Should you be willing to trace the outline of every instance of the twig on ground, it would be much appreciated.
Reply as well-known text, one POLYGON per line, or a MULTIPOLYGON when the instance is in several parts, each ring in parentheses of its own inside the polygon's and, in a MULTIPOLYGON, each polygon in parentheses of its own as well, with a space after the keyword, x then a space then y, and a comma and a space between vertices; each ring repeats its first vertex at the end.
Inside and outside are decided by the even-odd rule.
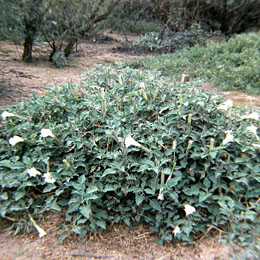
POLYGON ((90 257, 98 259, 107 258, 111 258, 116 256, 112 256, 98 255, 91 254, 81 253, 72 253, 71 256, 80 257, 90 257))

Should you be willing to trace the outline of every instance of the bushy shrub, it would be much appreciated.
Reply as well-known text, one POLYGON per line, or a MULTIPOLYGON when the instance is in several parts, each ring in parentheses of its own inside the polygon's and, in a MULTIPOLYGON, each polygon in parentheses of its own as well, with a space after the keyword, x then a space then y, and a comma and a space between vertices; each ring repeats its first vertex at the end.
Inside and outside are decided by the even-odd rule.
POLYGON ((57 53, 56 51, 52 57, 52 62, 55 67, 60 68, 64 68, 65 65, 67 61, 67 57, 66 59, 65 55, 63 51, 57 51, 57 53))
POLYGON ((136 68, 142 68, 161 71, 165 76, 169 76, 180 79, 183 73, 188 74, 194 78, 199 78, 212 81, 218 86, 224 90, 237 90, 246 92, 255 95, 260 95, 260 76, 259 72, 260 62, 260 57, 259 53, 260 45, 260 33, 250 33, 248 34, 242 34, 235 37, 226 42, 214 43, 209 44, 207 47, 197 45, 193 47, 178 51, 172 54, 148 58, 134 61, 130 65, 136 68))
POLYGON ((260 166, 259 148, 260 144, 257 130, 259 126, 259 115, 240 109, 234 109, 230 101, 224 102, 223 97, 210 93, 199 93, 192 85, 168 85, 163 77, 150 71, 140 71, 127 68, 121 70, 116 67, 104 67, 86 72, 85 79, 80 86, 62 86, 42 97, 35 97, 24 103, 7 107, 2 113, 0 140, 0 216, 5 218, 32 220, 47 210, 66 211, 66 225, 74 232, 83 236, 88 232, 103 231, 110 224, 121 222, 131 226, 138 222, 144 223, 159 234, 161 240, 173 240, 175 235, 178 239, 192 242, 192 237, 213 226, 228 231, 232 231, 234 222, 252 223, 256 224, 259 212, 260 166))
POLYGON ((121 33, 134 33, 139 34, 154 31, 160 30, 161 26, 163 25, 162 22, 155 18, 153 14, 145 2, 137 0, 121 0, 119 4, 115 7, 108 19, 103 25, 109 29, 121 33))
POLYGON ((133 44, 136 47, 147 51, 165 53, 170 53, 182 48, 189 47, 199 44, 204 45, 206 41, 211 34, 201 29, 200 29, 198 25, 194 25, 189 29, 183 31, 175 32, 167 30, 162 34, 158 32, 153 32, 147 33, 137 39, 133 44))

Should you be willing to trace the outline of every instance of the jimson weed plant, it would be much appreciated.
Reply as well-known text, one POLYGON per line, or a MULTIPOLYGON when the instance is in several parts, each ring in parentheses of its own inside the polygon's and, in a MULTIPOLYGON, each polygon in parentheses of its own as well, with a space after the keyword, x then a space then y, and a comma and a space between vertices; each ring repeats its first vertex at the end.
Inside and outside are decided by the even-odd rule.
POLYGON ((139 222, 144 223, 159 234, 159 241, 178 239, 190 242, 199 234, 205 233, 213 227, 235 234, 235 223, 257 223, 259 214, 260 169, 259 113, 243 108, 234 108, 232 102, 212 93, 198 92, 195 85, 169 85, 161 75, 151 72, 110 66, 87 71, 81 84, 77 86, 72 85, 62 86, 41 97, 34 97, 16 106, 8 106, 1 111, 0 156, 0 213, 2 218, 12 219, 20 228, 31 223, 42 237, 47 234, 40 226, 40 220, 36 217, 49 210, 65 211, 65 227, 83 237, 88 232, 105 230, 108 224, 123 222, 130 227, 139 222))

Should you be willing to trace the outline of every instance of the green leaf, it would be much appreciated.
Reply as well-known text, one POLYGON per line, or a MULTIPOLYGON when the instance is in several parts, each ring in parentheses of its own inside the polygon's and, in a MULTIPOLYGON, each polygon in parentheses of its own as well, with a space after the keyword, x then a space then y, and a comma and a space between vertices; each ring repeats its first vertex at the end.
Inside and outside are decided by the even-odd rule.
POLYGON ((56 185, 54 184, 49 184, 44 188, 43 193, 47 193, 55 189, 56 187, 56 185))
POLYGON ((203 185, 204 184, 206 188, 210 188, 211 184, 210 180, 207 178, 206 177, 203 181, 203 185))
POLYGON ((114 191, 115 189, 113 185, 111 185, 107 184, 106 186, 105 184, 105 187, 103 191, 105 193, 110 191, 114 191))
POLYGON ((25 195, 25 191, 18 191, 14 192, 13 196, 15 201, 17 201, 24 197, 25 195))
POLYGON ((178 194, 175 192, 169 192, 169 195, 174 202, 178 202, 179 200, 178 201, 179 197, 178 194))
POLYGON ((60 244, 63 244, 64 239, 66 238, 68 233, 66 232, 65 232, 61 233, 61 235, 59 236, 59 240, 60 244))
POLYGON ((57 204, 56 200, 54 201, 51 203, 50 202, 49 208, 53 210, 59 211, 60 212, 61 211, 61 207, 57 204))
POLYGON ((136 194, 135 199, 137 206, 138 206, 143 202, 145 198, 143 194, 137 195, 139 194, 136 194))
POLYGON ((96 222, 95 222, 97 226, 98 226, 105 230, 106 228, 106 222, 103 220, 96 220, 96 222))
POLYGON ((77 226, 78 227, 74 227, 72 230, 73 232, 79 235, 81 236, 79 237, 84 237, 86 234, 86 230, 84 228, 77 226))
POLYGON ((154 209, 158 211, 161 211, 161 207, 160 204, 156 199, 152 199, 151 201, 150 199, 150 206, 154 209))
POLYGON ((149 195, 154 195, 155 194, 155 190, 149 189, 151 188, 146 188, 144 191, 149 195))
POLYGON ((99 190, 97 186, 93 186, 89 187, 86 191, 86 194, 91 194, 99 190))
POLYGON ((85 206, 81 206, 79 209, 80 213, 87 219, 89 219, 91 211, 91 206, 89 205, 83 205, 85 206))
POLYGON ((57 189, 55 192, 55 195, 58 196, 60 196, 63 192, 64 194, 64 189, 63 188, 59 188, 61 189, 57 189))
POLYGON ((199 187, 194 185, 195 186, 190 187, 192 188, 187 188, 183 190, 184 193, 189 196, 196 195, 200 194, 200 190, 199 187))
POLYGON ((212 196, 212 193, 209 193, 201 192, 199 196, 199 202, 204 202, 202 201, 208 200, 206 199, 212 196))
POLYGON ((117 173, 116 172, 116 170, 112 168, 107 168, 109 169, 106 169, 103 173, 101 177, 101 179, 108 175, 113 174, 117 173))
POLYGON ((177 177, 172 178, 167 182, 167 186, 171 188, 177 186, 178 182, 182 179, 182 176, 179 176, 177 177))
POLYGON ((78 181, 80 184, 84 184, 86 182, 86 178, 85 175, 81 175, 78 180, 78 181))
POLYGON ((79 191, 84 190, 85 186, 85 185, 77 183, 78 182, 69 182, 71 183, 68 183, 72 185, 74 189, 79 190, 79 191))
POLYGON ((4 192, 0 194, 0 199, 3 200, 8 200, 8 193, 6 192, 4 192))
POLYGON ((73 212, 78 211, 80 204, 81 203, 75 203, 71 204, 67 211, 68 214, 73 212))
POLYGON ((131 227, 131 222, 130 218, 127 217, 123 219, 124 223, 128 226, 131 227))
POLYGON ((12 168, 12 162, 9 160, 3 160, 1 161, 0 162, 0 166, 3 167, 12 168))
POLYGON ((131 186, 128 190, 128 192, 134 192, 135 193, 142 192, 142 188, 134 186, 132 188, 131 186))

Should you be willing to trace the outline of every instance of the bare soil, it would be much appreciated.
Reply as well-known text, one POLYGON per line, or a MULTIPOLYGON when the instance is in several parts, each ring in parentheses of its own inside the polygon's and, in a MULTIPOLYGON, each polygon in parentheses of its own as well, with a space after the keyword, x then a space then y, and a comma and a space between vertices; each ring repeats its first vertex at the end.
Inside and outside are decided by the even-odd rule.
MULTIPOLYGON (((58 240, 62 230, 58 228, 60 223, 64 223, 63 215, 53 212, 45 216, 45 220, 38 223, 49 235, 39 238, 36 232, 32 229, 29 235, 24 233, 13 236, 13 232, 2 232, 10 223, 0 219, 0 256, 0 260, 21 260, 30 259, 37 260, 46 259, 50 260, 59 259, 85 259, 104 259, 119 260, 123 259, 160 260, 178 260, 182 259, 189 260, 199 259, 206 260, 222 260, 229 259, 230 248, 219 244, 221 232, 217 231, 208 237, 203 237, 192 246, 174 241, 161 246, 156 243, 157 236, 141 225, 131 228, 121 225, 111 227, 104 233, 89 236, 83 239, 71 234, 62 245, 58 240)), ((54 68, 48 60, 49 50, 46 43, 38 43, 34 49, 34 60, 31 64, 21 63, 22 47, 8 42, 0 42, 0 110, 7 105, 13 105, 22 100, 28 99, 34 93, 41 95, 47 92, 43 85, 54 86, 70 83, 77 84, 81 80, 80 75, 95 64, 108 64, 117 61, 134 59, 141 56, 129 52, 123 53, 115 50, 123 45, 124 37, 111 34, 112 40, 100 43, 92 42, 83 42, 77 46, 77 51, 69 58, 67 66, 63 69, 54 68)), ((260 97, 251 97, 240 93, 228 92, 223 94, 234 100, 236 105, 249 105, 255 107, 260 106, 260 97)), ((202 90, 220 92, 218 89, 207 83, 202 86, 202 90)), ((135 36, 128 36, 128 40, 132 40, 135 36)))
POLYGON ((108 227, 107 231, 100 234, 93 234, 85 238, 80 238, 71 233, 62 245, 59 241, 59 236, 62 232, 58 225, 64 222, 63 216, 59 213, 51 212, 45 216, 45 220, 38 224, 47 232, 47 236, 40 238, 32 228, 30 234, 20 234, 14 237, 12 232, 7 232, 0 234, 0 260, 28 260, 26 259, 41 260, 46 259, 51 260, 60 259, 64 260, 81 259, 87 260, 94 259, 133 260, 221 260, 226 260, 231 252, 227 246, 220 245, 220 234, 213 236, 203 237, 193 245, 189 245, 175 241, 161 246, 156 243, 157 236, 144 226, 140 225, 130 228, 124 225, 115 225, 112 227, 108 227))

